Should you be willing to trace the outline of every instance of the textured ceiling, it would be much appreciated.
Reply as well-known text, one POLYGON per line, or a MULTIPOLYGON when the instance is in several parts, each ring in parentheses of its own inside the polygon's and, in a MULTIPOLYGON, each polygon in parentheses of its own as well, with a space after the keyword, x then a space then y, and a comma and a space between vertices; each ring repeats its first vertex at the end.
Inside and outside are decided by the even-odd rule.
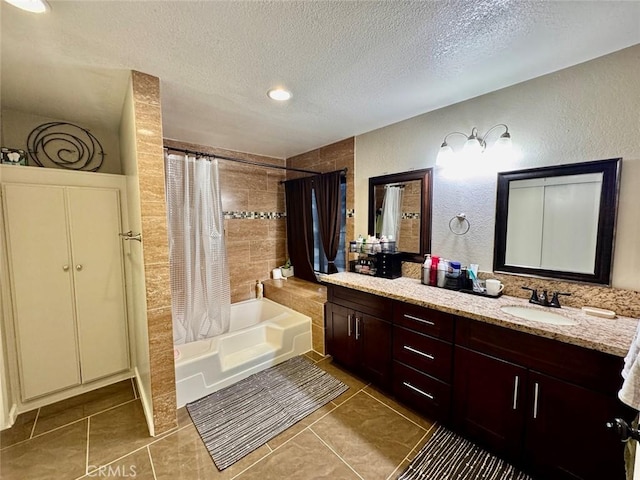
POLYGON ((165 137, 253 153, 286 157, 566 67, 640 43, 640 2, 480 0, 468 1, 198 1, 81 1, 50 1, 53 9, 46 15, 26 14, 5 3, 1 8, 1 106, 117 130, 129 68, 161 77, 165 137), (279 84, 293 91, 293 100, 281 105, 267 98, 266 90, 279 84))

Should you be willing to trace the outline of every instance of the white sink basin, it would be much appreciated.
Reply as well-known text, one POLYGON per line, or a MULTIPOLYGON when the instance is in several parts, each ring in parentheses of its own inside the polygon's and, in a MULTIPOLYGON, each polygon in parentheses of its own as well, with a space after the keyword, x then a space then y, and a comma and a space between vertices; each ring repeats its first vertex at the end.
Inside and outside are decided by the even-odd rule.
POLYGON ((579 323, 574 320, 550 311, 522 306, 502 306, 501 309, 504 312, 517 317, 527 320, 556 325, 576 325, 579 323))

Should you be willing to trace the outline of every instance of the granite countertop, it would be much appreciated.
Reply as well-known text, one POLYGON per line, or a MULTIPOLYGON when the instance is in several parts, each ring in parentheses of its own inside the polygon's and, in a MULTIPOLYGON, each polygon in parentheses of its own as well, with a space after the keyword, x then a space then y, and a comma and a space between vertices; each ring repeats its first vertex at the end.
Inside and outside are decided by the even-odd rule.
POLYGON ((563 315, 577 321, 578 325, 557 325, 525 320, 503 312, 500 307, 507 305, 516 305, 547 310, 549 307, 536 306, 523 299, 504 295, 498 298, 489 298, 423 285, 419 280, 403 277, 392 280, 346 272, 323 276, 322 282, 346 287, 430 308, 552 339, 600 351, 622 357, 626 355, 635 333, 638 323, 637 319, 618 316, 614 319, 607 319, 588 315, 579 309, 567 307, 549 309, 554 313, 563 315))

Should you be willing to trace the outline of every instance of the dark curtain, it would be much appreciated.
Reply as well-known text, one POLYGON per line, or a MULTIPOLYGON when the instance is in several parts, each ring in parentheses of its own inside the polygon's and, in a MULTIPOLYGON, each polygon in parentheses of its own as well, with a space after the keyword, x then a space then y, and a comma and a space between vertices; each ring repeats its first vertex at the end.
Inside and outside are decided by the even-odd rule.
POLYGON ((286 204, 287 245, 291 262, 294 267, 294 273, 296 277, 315 282, 316 280, 313 267, 313 232, 312 199, 313 177, 306 177, 285 182, 286 204))
POLYGON ((338 272, 335 261, 338 251, 340 239, 341 217, 341 198, 340 194, 341 176, 341 170, 321 175, 314 177, 314 184, 320 235, 324 251, 328 261, 328 274, 334 273, 338 272))

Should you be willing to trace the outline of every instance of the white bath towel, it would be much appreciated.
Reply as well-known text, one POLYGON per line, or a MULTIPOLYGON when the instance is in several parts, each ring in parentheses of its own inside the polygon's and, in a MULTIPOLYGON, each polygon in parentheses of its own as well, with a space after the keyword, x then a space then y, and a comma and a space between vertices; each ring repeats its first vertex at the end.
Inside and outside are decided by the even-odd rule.
POLYGON ((624 379, 622 387, 618 394, 621 401, 640 412, 640 322, 629 350, 625 358, 622 376, 624 379))

